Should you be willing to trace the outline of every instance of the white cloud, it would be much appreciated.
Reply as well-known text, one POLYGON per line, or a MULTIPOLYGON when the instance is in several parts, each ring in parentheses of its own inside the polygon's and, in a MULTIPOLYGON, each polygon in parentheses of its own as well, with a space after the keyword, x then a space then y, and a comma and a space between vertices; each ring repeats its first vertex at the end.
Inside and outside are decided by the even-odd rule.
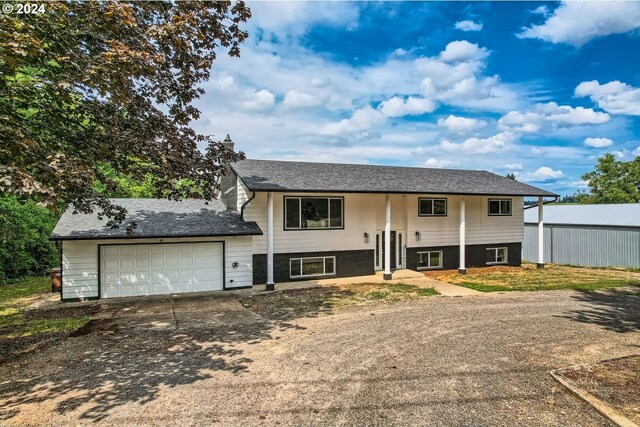
POLYGON ((527 182, 544 182, 553 181, 562 178, 564 175, 561 170, 555 170, 551 168, 546 166, 542 166, 535 171, 518 175, 518 179, 527 182))
POLYGON ((538 111, 543 114, 545 120, 561 125, 603 124, 609 121, 610 117, 607 113, 601 112, 597 112, 592 109, 582 107, 560 106, 554 102, 550 102, 545 104, 538 104, 537 107, 538 111))
POLYGON ((434 158, 430 158, 425 161, 425 165, 428 167, 433 168, 444 168, 448 166, 451 166, 453 162, 448 160, 441 160, 434 158))
POLYGON ((559 105, 554 102, 536 104, 531 111, 524 112, 516 111, 509 112, 498 120, 498 128, 502 130, 507 130, 516 132, 533 133, 541 131, 545 124, 558 128, 585 125, 596 125, 606 123, 610 121, 610 117, 607 113, 594 111, 593 109, 581 107, 573 107, 565 105, 559 105))
POLYGON ((575 90, 575 95, 581 97, 589 96, 599 107, 612 114, 635 115, 640 115, 640 88, 636 88, 619 81, 613 81, 601 85, 597 80, 580 83, 575 90))
POLYGON ((511 170, 518 170, 518 171, 523 169, 523 164, 521 163, 511 163, 505 165, 505 168, 511 170))
POLYGON ((447 128, 450 132, 457 133, 465 133, 481 129, 487 125, 487 122, 482 120, 470 118, 461 117, 450 115, 445 119, 439 119, 437 122, 438 126, 447 128))
POLYGON ((640 156, 640 146, 639 146, 633 151, 633 155, 638 156, 640 156))
POLYGON ((454 27, 459 30, 467 32, 470 31, 478 31, 482 30, 483 26, 483 22, 477 22, 477 23, 471 20, 462 20, 464 21, 460 21, 456 22, 454 27))
POLYGON ((546 20, 543 24, 530 26, 516 36, 523 38, 534 38, 554 43, 565 43, 578 47, 588 42, 592 39, 609 35, 626 33, 640 28, 640 2, 634 1, 564 1, 546 20))
POLYGON ((542 5, 531 11, 532 14, 540 15, 546 17, 548 17, 550 14, 549 8, 545 5, 542 5))
POLYGON ((259 91, 247 91, 245 94, 245 100, 241 104, 242 109, 248 111, 259 112, 263 112, 270 109, 274 106, 275 102, 275 98, 273 94, 269 90, 263 89, 259 91))
POLYGON ((487 49, 481 48, 476 44, 471 43, 465 40, 451 41, 445 48, 445 50, 440 53, 439 58, 441 61, 449 63, 454 62, 476 60, 481 60, 487 57, 489 53, 487 49))
POLYGON ((608 147, 612 145, 613 145, 613 141, 611 139, 607 138, 600 137, 598 138, 590 138, 592 137, 584 139, 584 143, 585 145, 590 147, 597 148, 601 148, 608 147))
POLYGON ((321 100, 315 96, 302 92, 291 90, 287 92, 283 101, 283 106, 290 108, 304 108, 316 106, 320 104, 321 100))
POLYGON ((327 124, 320 129, 320 134, 329 135, 339 135, 345 133, 353 133, 366 131, 372 128, 376 124, 384 120, 384 116, 378 111, 367 105, 367 106, 357 110, 353 113, 352 117, 348 119, 344 119, 337 122, 327 124))
POLYGON ((498 125, 499 129, 530 133, 531 132, 537 132, 540 127, 540 120, 541 118, 539 114, 531 112, 522 113, 518 111, 511 111, 498 120, 498 125))
POLYGON ((378 108, 382 114, 388 117, 400 117, 408 115, 419 115, 425 113, 434 111, 436 107, 435 103, 429 99, 423 98, 409 97, 405 100, 400 97, 395 96, 390 99, 381 103, 378 108))
POLYGON ((454 143, 444 139, 439 145, 440 149, 447 152, 462 154, 486 154, 509 150, 517 138, 513 133, 507 132, 502 132, 486 138, 469 138, 460 143, 454 143))

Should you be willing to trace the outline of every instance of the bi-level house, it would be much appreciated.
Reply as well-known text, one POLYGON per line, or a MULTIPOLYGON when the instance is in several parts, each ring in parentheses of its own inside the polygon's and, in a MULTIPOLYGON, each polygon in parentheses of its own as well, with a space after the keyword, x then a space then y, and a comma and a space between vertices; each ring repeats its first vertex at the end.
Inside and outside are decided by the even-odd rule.
POLYGON ((395 269, 405 268, 414 270, 453 269, 465 274, 467 267, 498 265, 520 266, 524 226, 523 210, 525 197, 538 197, 541 228, 544 197, 555 198, 556 194, 485 171, 260 160, 244 160, 231 165, 221 181, 220 200, 208 204, 193 200, 179 202, 144 199, 124 199, 116 201, 129 209, 129 221, 136 221, 138 227, 133 237, 122 230, 110 230, 93 215, 64 214, 51 237, 62 242, 63 300, 68 300, 230 289, 266 283, 270 289, 275 283, 306 279, 368 275, 380 270, 388 280, 395 269))

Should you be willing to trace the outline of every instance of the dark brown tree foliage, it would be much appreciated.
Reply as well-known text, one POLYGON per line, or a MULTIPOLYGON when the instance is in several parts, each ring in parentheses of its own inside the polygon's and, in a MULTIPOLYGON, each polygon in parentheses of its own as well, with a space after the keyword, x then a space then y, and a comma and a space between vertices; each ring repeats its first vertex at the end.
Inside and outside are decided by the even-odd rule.
POLYGON ((152 174, 157 196, 173 199, 195 197, 211 200, 214 196, 217 180, 226 163, 243 157, 207 136, 197 134, 188 125, 201 115, 192 103, 205 92, 199 85, 208 79, 218 51, 227 51, 230 56, 240 56, 239 46, 249 35, 239 26, 250 17, 250 11, 243 2, 104 1, 96 2, 47 2, 45 14, 0 14, 0 192, 34 200, 49 207, 73 205, 76 211, 87 213, 96 209, 114 228, 124 220, 127 211, 110 203, 106 197, 95 190, 95 181, 116 191, 118 183, 101 172, 107 164, 117 174, 142 180, 152 174), (198 144, 207 148, 205 153, 198 150, 198 144))

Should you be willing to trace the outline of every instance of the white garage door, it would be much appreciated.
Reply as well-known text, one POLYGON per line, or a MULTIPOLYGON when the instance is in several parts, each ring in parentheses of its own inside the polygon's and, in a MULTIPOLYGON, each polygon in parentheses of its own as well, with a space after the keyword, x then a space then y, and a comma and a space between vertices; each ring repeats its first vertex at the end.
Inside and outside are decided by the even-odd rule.
POLYGON ((111 245, 101 247, 101 298, 152 295, 219 290, 223 290, 223 244, 219 242, 202 243, 111 245))

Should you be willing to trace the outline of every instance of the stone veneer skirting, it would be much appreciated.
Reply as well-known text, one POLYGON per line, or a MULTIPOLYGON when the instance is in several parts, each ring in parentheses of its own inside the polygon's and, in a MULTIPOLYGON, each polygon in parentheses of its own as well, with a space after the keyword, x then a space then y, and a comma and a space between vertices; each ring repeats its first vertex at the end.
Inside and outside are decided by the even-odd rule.
MULTIPOLYGON (((498 243, 475 245, 467 245, 465 249, 466 267, 486 267, 486 248, 505 247, 509 248, 507 251, 508 263, 505 265, 516 266, 521 266, 522 248, 522 244, 519 242, 515 243, 498 243)), ((427 251, 443 251, 443 269, 457 269, 459 266, 459 246, 434 246, 432 247, 416 247, 406 248, 406 268, 414 270, 417 270, 418 257, 417 253, 427 251)))
MULTIPOLYGON (((290 271, 289 262, 291 258, 300 258, 336 256, 336 274, 324 277, 350 277, 375 274, 374 259, 374 250, 351 250, 349 251, 334 251, 312 252, 290 253, 278 253, 274 254, 274 282, 278 283, 296 280, 302 280, 321 279, 322 277, 290 279, 290 271)), ((254 284, 262 284, 266 283, 267 277, 267 254, 253 254, 253 280, 254 284)))

